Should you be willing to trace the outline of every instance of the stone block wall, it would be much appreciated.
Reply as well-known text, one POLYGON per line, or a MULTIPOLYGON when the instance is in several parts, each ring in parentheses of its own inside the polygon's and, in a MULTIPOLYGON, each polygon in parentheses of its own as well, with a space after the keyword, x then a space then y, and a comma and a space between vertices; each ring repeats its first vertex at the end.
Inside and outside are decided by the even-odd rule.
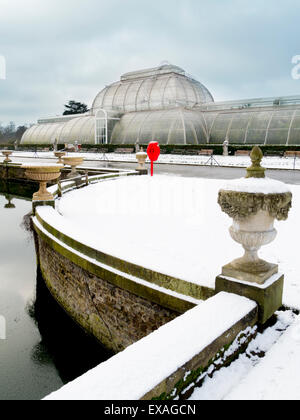
POLYGON ((118 352, 154 331, 161 326, 177 317, 179 313, 156 304, 118 287, 100 278, 78 266, 62 255, 52 249, 41 237, 37 237, 36 242, 40 267, 45 281, 50 291, 57 300, 73 318, 77 322, 108 348, 118 352))

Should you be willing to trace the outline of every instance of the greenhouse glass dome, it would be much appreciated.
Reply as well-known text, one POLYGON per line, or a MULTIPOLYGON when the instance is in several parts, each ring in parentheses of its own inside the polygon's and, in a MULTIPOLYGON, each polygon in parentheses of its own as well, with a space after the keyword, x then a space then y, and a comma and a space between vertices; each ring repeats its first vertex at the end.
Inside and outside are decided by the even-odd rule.
POLYGON ((145 144, 156 139, 162 144, 222 144, 226 138, 232 144, 257 144, 300 145, 300 96, 220 102, 215 102, 209 90, 179 67, 169 64, 158 67, 124 74, 119 81, 108 86, 96 95, 90 111, 85 114, 43 119, 26 131, 21 140, 21 144, 52 144, 56 141, 60 144, 70 143, 87 144, 145 144))

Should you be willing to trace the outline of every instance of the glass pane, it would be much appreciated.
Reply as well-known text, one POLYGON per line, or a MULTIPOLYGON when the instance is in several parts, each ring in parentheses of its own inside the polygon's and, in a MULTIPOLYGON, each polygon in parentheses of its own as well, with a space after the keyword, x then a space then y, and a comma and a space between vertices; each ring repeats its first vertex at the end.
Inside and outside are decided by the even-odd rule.
POLYGON ((299 145, 300 143, 300 128, 296 129, 292 129, 290 133, 289 144, 292 145, 299 145))
POLYGON ((210 139, 210 143, 215 144, 223 144, 224 140, 225 142, 226 134, 226 130, 214 130, 211 135, 210 139))
POLYGON ((181 119, 177 119, 173 122, 175 123, 172 125, 169 137, 169 143, 172 144, 180 144, 184 145, 185 144, 184 137, 184 133, 183 129, 182 120, 181 119))
POLYGON ((237 114, 233 114, 233 122, 232 120, 231 130, 242 129, 246 129, 248 125, 250 120, 252 117, 252 113, 235 113, 237 114))
POLYGON ((225 136, 232 119, 232 115, 230 114, 219 114, 215 121, 213 125, 212 131, 218 130, 222 130, 224 132, 224 136, 225 136))
POLYGON ((276 128, 285 129, 289 129, 294 112, 292 111, 288 112, 288 111, 284 112, 276 112, 273 116, 272 120, 270 124, 270 129, 278 129, 276 128))
POLYGON ((163 108, 163 94, 165 90, 165 88, 168 82, 168 78, 167 77, 163 77, 156 80, 151 91, 150 100, 150 108, 154 110, 163 108))
POLYGON ((144 80, 142 84, 140 86, 137 96, 136 110, 139 111, 148 110, 150 105, 150 93, 153 86, 153 80, 151 79, 147 79, 149 80, 144 80))
POLYGON ((246 140, 246 143, 249 144, 265 144, 266 130, 249 130, 248 133, 246 140))
POLYGON ((229 140, 230 144, 243 144, 245 140, 245 130, 231 130, 229 136, 229 140))
POLYGON ((256 130, 261 129, 267 129, 270 119, 272 116, 272 112, 262 112, 254 114, 249 126, 250 130, 252 129, 256 130))
POLYGON ((286 145, 287 141, 288 134, 288 130, 269 130, 268 134, 267 143, 268 144, 277 144, 286 145))
POLYGON ((300 130, 300 114, 299 116, 295 116, 292 123, 292 129, 294 129, 299 128, 300 130))
POLYGON ((125 84, 120 84, 115 96, 113 104, 114 109, 124 111, 125 101, 124 103, 125 99, 126 93, 130 85, 127 83, 125 84))
POLYGON ((104 95, 102 104, 101 108, 107 109, 111 109, 113 106, 113 102, 114 98, 119 86, 118 82, 117 84, 113 85, 109 88, 106 91, 105 95, 104 95))
POLYGON ((139 80, 131 83, 125 98, 125 111, 127 112, 136 111, 136 107, 137 95, 142 82, 143 81, 139 80))

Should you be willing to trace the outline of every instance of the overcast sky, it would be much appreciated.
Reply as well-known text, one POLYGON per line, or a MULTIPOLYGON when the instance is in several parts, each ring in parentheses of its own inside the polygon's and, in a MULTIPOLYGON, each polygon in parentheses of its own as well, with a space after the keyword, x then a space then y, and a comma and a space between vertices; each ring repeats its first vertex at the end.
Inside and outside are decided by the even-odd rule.
MULTIPOLYGON (((40 117, 60 115, 63 111, 63 105, 72 99, 91 104, 97 93, 107 85, 118 80, 123 73, 149 67, 154 67, 165 61, 182 67, 208 88, 216 100, 224 100, 300 94, 300 80, 294 80, 291 76, 293 56, 300 55, 300 0, 104 0, 0 0, 0 55, 6 59, 6 80, 0 80, 0 121, 5 124, 14 120, 18 125, 33 123, 40 117)), ((0 79, 3 71, 0 58, 0 79)))

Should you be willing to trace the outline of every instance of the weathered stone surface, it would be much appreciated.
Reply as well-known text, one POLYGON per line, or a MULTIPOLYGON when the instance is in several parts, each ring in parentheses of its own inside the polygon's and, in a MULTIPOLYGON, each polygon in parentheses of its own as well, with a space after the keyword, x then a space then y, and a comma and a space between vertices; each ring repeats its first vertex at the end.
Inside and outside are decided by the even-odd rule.
POLYGON ((78 323, 108 348, 118 352, 142 338, 179 315, 178 313, 153 303, 109 283, 81 268, 55 251, 44 241, 37 236, 38 253, 41 270, 46 283, 50 291, 56 299, 72 317, 78 323))
POLYGON ((33 215, 34 215, 36 211, 36 208, 40 206, 50 206, 54 208, 55 208, 55 200, 53 199, 54 200, 40 201, 32 201, 32 205, 33 213, 32 211, 33 215))
MULTIPOLYGON (((178 367, 176 371, 159 384, 143 397, 142 400, 161 399, 165 400, 174 399, 175 396, 186 399, 190 397, 197 383, 199 384, 199 378, 207 375, 208 369, 213 373, 217 366, 220 368, 230 364, 247 345, 255 335, 257 330, 250 332, 248 337, 246 337, 245 331, 257 323, 258 311, 256 306, 255 309, 251 310, 247 315, 225 332, 213 341, 199 353, 195 355, 192 359, 182 366, 178 367), (235 340, 235 349, 229 352, 230 356, 226 356, 226 351, 235 340), (237 337, 244 338, 241 345, 237 337)), ((198 321, 201 329, 201 320, 198 321)))
POLYGON ((288 192, 279 194, 269 194, 253 193, 224 190, 220 190, 219 192, 218 203, 223 211, 230 217, 236 220, 244 220, 251 216, 256 215, 260 210, 267 211, 270 215, 278 220, 286 220, 290 209, 292 205, 292 193, 288 192))
POLYGON ((264 282, 274 275, 278 273, 278 265, 265 262, 264 260, 258 260, 258 262, 249 262, 248 267, 246 264, 245 266, 244 272, 238 264, 239 260, 236 260, 222 267, 222 275, 227 277, 231 277, 242 281, 255 283, 260 284, 264 284, 264 282), (267 265, 268 269, 266 271, 265 268, 261 269, 261 265, 265 265, 263 264, 267 265))
POLYGON ((259 146, 255 146, 252 150, 250 156, 252 163, 252 165, 248 168, 247 169, 247 173, 246 178, 265 178, 265 168, 261 167, 261 162, 263 157, 263 153, 259 146))
MULTIPOLYGON (((214 295, 215 291, 213 289, 192 283, 163 274, 129 262, 96 250, 76 241, 72 238, 65 235, 43 220, 37 212, 37 219, 46 230, 52 235, 71 248, 99 262, 131 275, 175 292, 201 300, 205 300, 214 295)), ((87 267, 87 263, 79 261, 79 258, 73 261, 78 265, 84 264, 84 268, 102 278, 104 275, 96 273, 91 266, 87 267)), ((121 279, 113 278, 106 272, 105 280, 120 286, 121 279)), ((187 307, 186 304, 180 308, 177 301, 175 308, 179 312, 183 312, 189 309, 194 305, 187 307)), ((133 291, 132 287, 128 290, 138 295, 141 291, 137 283, 133 291)), ((165 294, 163 305, 168 307, 174 309, 173 303, 169 301, 170 306, 167 305, 165 294)), ((129 287, 126 282, 122 281, 121 287, 125 289, 129 287)), ((70 254, 66 255, 62 249, 57 252, 62 252, 67 258, 71 258, 70 254)), ((170 298, 173 302, 175 298, 170 295, 170 298)), ((148 300, 150 295, 144 296, 148 300)), ((161 300, 155 302, 161 304, 161 300)), ((53 243, 53 247, 57 246, 53 243)), ((145 293, 145 286, 143 290, 145 293)))
POLYGON ((140 175, 148 175, 148 170, 146 169, 137 169, 137 173, 138 171, 140 175))
POLYGON ((258 305, 259 310, 258 317, 259 323, 264 324, 282 305, 283 288, 284 280, 284 275, 276 274, 273 278, 267 285, 261 286, 238 281, 221 275, 216 278, 216 293, 223 291, 240 295, 254 300, 258 305))

